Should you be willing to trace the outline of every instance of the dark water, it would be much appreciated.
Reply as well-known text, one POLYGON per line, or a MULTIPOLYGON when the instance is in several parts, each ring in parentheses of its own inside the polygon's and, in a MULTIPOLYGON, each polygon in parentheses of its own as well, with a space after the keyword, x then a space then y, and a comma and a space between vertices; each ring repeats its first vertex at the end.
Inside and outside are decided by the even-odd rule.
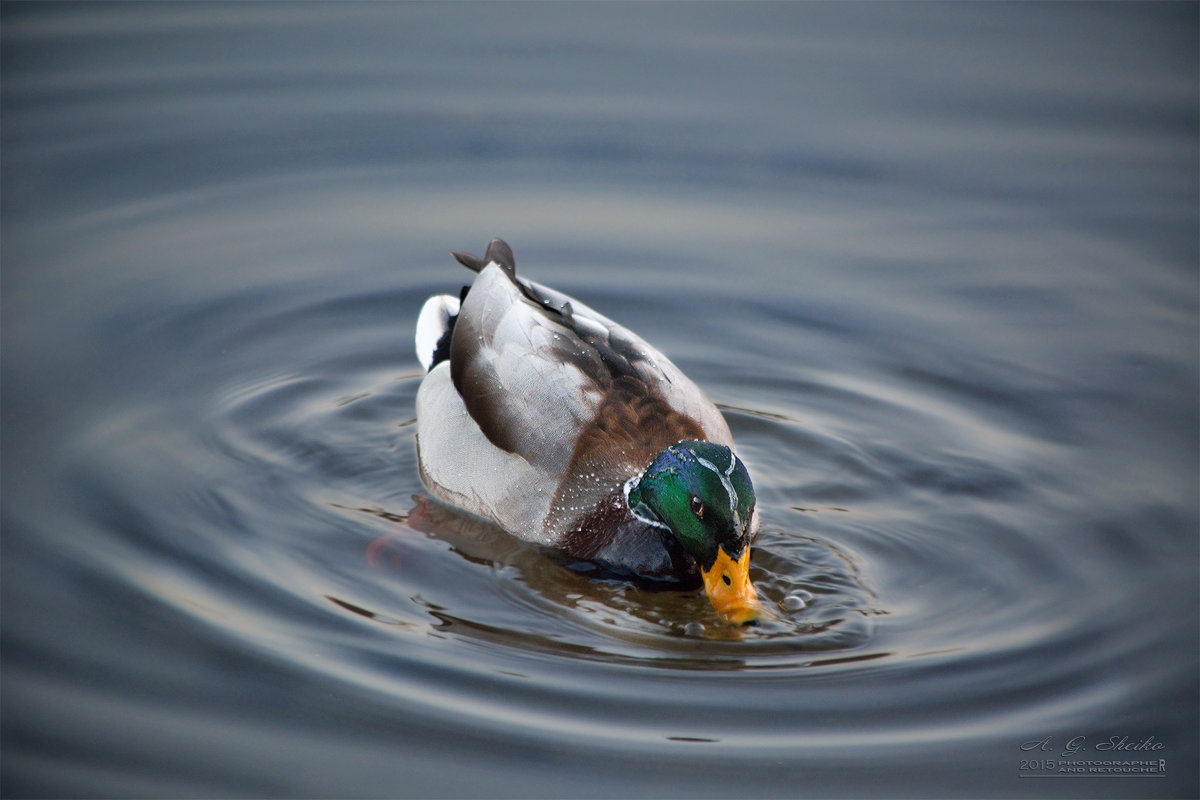
POLYGON ((384 5, 3 5, 3 65, 3 794, 105 796, 1193 796, 1197 795, 1198 348, 1197 5, 1132 4, 384 5), (482 249, 493 234, 510 240, 522 271, 624 322, 674 358, 724 409, 758 487, 764 529, 751 572, 780 619, 742 633, 718 625, 702 597, 587 581, 509 538, 423 500, 413 452, 414 399, 420 377, 410 338, 421 301, 468 278, 446 251, 482 249), (1057 772, 1152 761, 1154 773, 1057 772))

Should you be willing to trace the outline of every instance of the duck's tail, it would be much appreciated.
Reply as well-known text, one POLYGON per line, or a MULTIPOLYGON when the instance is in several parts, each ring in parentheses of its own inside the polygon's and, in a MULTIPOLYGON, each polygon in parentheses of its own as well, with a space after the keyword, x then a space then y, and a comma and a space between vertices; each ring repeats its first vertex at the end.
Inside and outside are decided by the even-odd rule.
POLYGON ((452 332, 460 307, 460 300, 450 295, 435 295, 426 301, 418 317, 415 336, 415 347, 418 358, 427 372, 442 361, 448 360, 452 332))
POLYGON ((451 251, 451 253, 459 263, 475 272, 479 272, 490 263, 497 263, 509 276, 515 280, 515 260, 511 248, 503 239, 493 238, 490 243, 483 258, 461 251, 451 251))
MULTIPOLYGON (((416 329, 415 344, 418 357, 427 372, 442 361, 448 360, 451 335, 460 309, 469 287, 464 287, 459 299, 449 295, 437 295, 426 301, 419 316, 416 329)), ((511 248, 502 239, 494 238, 489 244, 485 256, 481 258, 461 251, 451 251, 453 256, 463 265, 478 273, 490 263, 497 263, 515 283, 515 261, 511 248)))

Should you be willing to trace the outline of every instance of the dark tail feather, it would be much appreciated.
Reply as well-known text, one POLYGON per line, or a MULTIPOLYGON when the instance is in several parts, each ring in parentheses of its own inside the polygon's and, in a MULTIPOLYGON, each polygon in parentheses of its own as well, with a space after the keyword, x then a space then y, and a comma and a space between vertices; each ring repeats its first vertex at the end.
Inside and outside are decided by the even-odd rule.
POLYGON ((482 259, 469 253, 457 251, 450 252, 459 263, 475 272, 480 272, 488 263, 493 262, 499 264, 509 276, 515 279, 515 260, 511 249, 507 243, 499 238, 494 238, 489 244, 485 255, 482 259))

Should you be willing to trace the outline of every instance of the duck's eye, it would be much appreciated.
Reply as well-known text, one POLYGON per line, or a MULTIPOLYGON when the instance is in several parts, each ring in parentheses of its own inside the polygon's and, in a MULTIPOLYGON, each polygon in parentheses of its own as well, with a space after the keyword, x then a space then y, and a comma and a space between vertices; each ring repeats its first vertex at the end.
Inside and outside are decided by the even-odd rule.
POLYGON ((702 519, 704 514, 704 505, 700 498, 693 496, 690 502, 690 506, 692 511, 697 517, 702 519))

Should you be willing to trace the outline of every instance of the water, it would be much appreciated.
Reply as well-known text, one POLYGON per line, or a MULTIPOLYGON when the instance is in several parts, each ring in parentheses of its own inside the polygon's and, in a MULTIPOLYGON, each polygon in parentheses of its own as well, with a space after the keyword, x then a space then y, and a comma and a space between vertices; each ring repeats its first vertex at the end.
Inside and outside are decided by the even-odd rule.
POLYGON ((8 5, 3 8, 3 794, 110 796, 1193 796, 1197 793, 1198 317, 1197 11, 1194 4, 328 5, 8 5), (421 375, 410 342, 420 302, 469 278, 447 250, 481 251, 494 234, 513 244, 520 270, 623 322, 666 352, 722 406, 757 485, 764 526, 751 573, 779 618, 744 632, 720 626, 702 596, 589 581, 496 531, 435 506, 422 495, 413 448, 414 398, 421 375), (1059 766, 1136 758, 1166 767, 1145 777, 1068 777, 1059 766))

